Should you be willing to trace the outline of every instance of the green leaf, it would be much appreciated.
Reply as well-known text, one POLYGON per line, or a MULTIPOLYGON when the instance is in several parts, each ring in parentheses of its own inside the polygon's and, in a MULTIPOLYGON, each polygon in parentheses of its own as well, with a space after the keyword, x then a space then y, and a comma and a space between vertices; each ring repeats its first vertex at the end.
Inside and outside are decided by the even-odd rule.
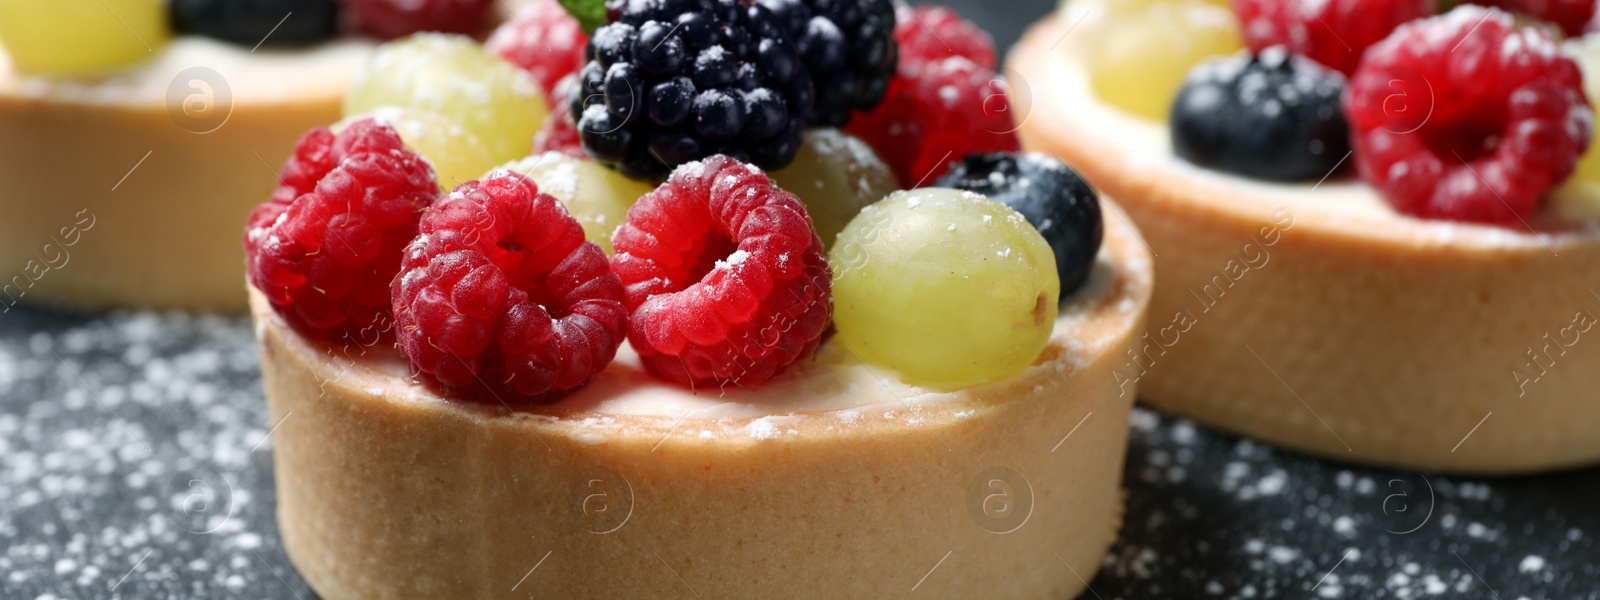
POLYGON ((605 0, 558 0, 559 4, 572 16, 578 21, 583 31, 588 35, 593 35, 595 30, 606 24, 606 13, 605 0))

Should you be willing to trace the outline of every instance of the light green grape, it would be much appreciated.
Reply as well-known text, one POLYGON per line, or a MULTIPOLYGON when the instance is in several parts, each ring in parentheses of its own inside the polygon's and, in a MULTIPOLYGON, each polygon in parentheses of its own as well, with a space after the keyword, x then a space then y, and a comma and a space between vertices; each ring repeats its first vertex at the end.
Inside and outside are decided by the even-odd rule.
POLYGON ((1059 281, 1051 247, 1021 215, 999 203, 976 194, 949 189, 925 188, 894 194, 864 209, 841 233, 828 257, 833 271, 834 318, 839 340, 868 362, 896 369, 908 383, 943 388, 963 387, 1015 375, 1033 362, 1048 342, 1058 312, 1059 281))
POLYGON ((407 147, 429 161, 433 168, 441 188, 447 191, 464 182, 480 178, 496 165, 482 145, 472 134, 442 116, 422 110, 386 106, 375 109, 367 114, 349 116, 332 128, 336 134, 350 123, 365 118, 370 118, 393 127, 399 134, 407 147))
POLYGON ((1095 38, 1092 47, 1085 47, 1092 87, 1105 102, 1131 113, 1154 120, 1166 121, 1173 101, 1190 69, 1208 58, 1231 54, 1245 47, 1235 17, 1229 8, 1198 0, 1151 3, 1141 9, 1125 7, 1095 23, 1086 38, 1095 38))
POLYGON ((366 64, 346 98, 344 108, 345 115, 362 114, 382 106, 397 106, 435 113, 459 125, 476 138, 488 152, 492 163, 498 164, 526 156, 531 149, 533 136, 546 118, 548 109, 535 83, 528 74, 505 60, 485 52, 479 44, 464 36, 423 33, 383 45, 366 64))
POLYGON ((641 197, 654 189, 653 185, 636 181, 592 160, 580 159, 554 152, 548 152, 506 165, 502 168, 527 175, 537 183, 541 192, 548 193, 562 202, 583 228, 587 239, 598 244, 608 255, 612 253, 611 237, 615 230, 625 222, 628 209, 641 197))
POLYGON ((769 174, 779 187, 798 196, 804 204, 825 247, 831 247, 838 233, 865 207, 899 188, 893 172, 864 141, 836 129, 824 128, 809 130, 794 160, 789 166, 769 174))
MULTIPOLYGON (((1558 215, 1568 220, 1587 220, 1600 219, 1600 142, 1592 142, 1587 150, 1580 158, 1575 170, 1566 183, 1551 194, 1551 201, 1558 215)), ((1582 72, 1585 92, 1592 103, 1600 99, 1600 36, 1588 36, 1567 42, 1566 47, 1571 50, 1582 72)))
POLYGON ((166 1, 160 0, 0 0, 0 42, 14 65, 21 71, 48 75, 79 76, 103 74, 150 59, 167 44, 171 36, 167 18, 166 1))

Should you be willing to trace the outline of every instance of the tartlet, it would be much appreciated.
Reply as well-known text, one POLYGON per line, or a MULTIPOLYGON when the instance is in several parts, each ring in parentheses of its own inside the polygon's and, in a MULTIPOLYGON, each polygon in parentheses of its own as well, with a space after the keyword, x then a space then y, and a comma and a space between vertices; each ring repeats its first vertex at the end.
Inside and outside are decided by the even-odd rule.
POLYGON ((584 388, 552 405, 517 407, 448 400, 409 379, 404 359, 392 350, 348 351, 310 342, 289 328, 257 291, 250 293, 274 435, 279 520, 289 557, 323 598, 452 597, 617 597, 691 592, 701 598, 816 597, 878 598, 915 592, 926 597, 1058 598, 1075 596, 1092 579, 1121 519, 1120 481, 1133 388, 1119 386, 1112 374, 1141 330, 1152 283, 1148 252, 1119 209, 1107 201, 1107 234, 1088 285, 1064 301, 1048 347, 1031 368, 1004 380, 955 392, 935 392, 901 384, 893 374, 868 368, 839 343, 825 343, 817 355, 756 390, 689 390, 645 374, 629 347, 584 388))
POLYGON ((1600 303, 1591 282, 1600 270, 1600 226, 1559 220, 1548 210, 1511 228, 1425 220, 1399 215, 1368 185, 1336 176, 1320 182, 1291 185, 1255 181, 1193 166, 1174 156, 1165 124, 1132 116, 1101 101, 1091 89, 1083 63, 1062 41, 1075 22, 1057 13, 1036 24, 1011 54, 1009 66, 1033 88, 1016 99, 1024 147, 1055 154, 1107 193, 1122 200, 1134 221, 1145 231, 1161 277, 1147 335, 1128 349, 1118 379, 1138 382, 1145 402, 1208 425, 1321 456, 1372 464, 1472 473, 1527 473, 1600 461, 1600 372, 1586 367, 1600 362, 1600 346, 1577 343, 1600 303))
POLYGON ((19 73, 0 50, 0 178, 8 187, 0 202, 0 271, 6 278, 0 289, 0 302, 9 307, 19 302, 72 308, 145 307, 241 310, 246 302, 239 285, 243 262, 237 225, 276 185, 276 167, 305 129, 339 120, 343 95, 373 47, 370 41, 346 39, 297 50, 252 49, 194 36, 179 37, 148 62, 100 79, 65 79, 19 73))

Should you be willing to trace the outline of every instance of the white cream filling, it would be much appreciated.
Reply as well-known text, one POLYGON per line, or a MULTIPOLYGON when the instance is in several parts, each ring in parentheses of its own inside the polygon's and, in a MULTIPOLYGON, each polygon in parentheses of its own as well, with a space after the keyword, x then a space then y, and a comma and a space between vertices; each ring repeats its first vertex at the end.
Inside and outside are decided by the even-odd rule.
MULTIPOLYGON (((580 390, 551 405, 540 407, 543 411, 575 411, 605 415, 659 416, 686 420, 773 417, 757 421, 752 427, 775 427, 774 431, 750 431, 751 436, 782 435, 781 418, 785 415, 832 412, 847 425, 856 419, 913 418, 918 411, 941 401, 960 397, 966 390, 946 391, 906 384, 894 371, 866 364, 835 338, 823 344, 814 356, 794 366, 778 378, 751 390, 736 387, 688 389, 665 381, 646 372, 633 348, 624 342, 613 362, 580 390)), ((1117 289, 1119 268, 1135 274, 1149 267, 1142 264, 1114 265, 1104 246, 1089 282, 1063 304, 1052 334, 1052 345, 1061 349, 1055 360, 1029 368, 1076 372, 1101 353, 1125 327, 1089 327, 1091 320, 1106 319, 1120 323, 1136 317, 1137 303, 1133 301, 1134 289, 1117 289), (1120 295, 1125 301, 1102 307, 1106 300, 1120 295)), ((362 357, 362 364, 377 371, 398 385, 368 387, 366 392, 399 400, 419 402, 448 402, 426 386, 411 383, 408 365, 398 352, 387 349, 362 357)), ((985 386, 1016 385, 1023 373, 985 386)), ((1122 277, 1123 286, 1142 286, 1141 277, 1122 277)), ((1108 236, 1106 244, 1132 244, 1132 240, 1115 240, 1108 236)))
MULTIPOLYGON (((16 70, 5 53, 0 50, 0 95, 99 105, 160 105, 168 101, 169 88, 180 74, 193 67, 206 67, 221 75, 235 103, 269 103, 332 94, 342 96, 376 45, 371 39, 345 37, 309 46, 281 48, 263 46, 257 49, 198 36, 180 36, 154 53, 150 60, 108 75, 94 78, 60 78, 22 73, 16 70)), ((178 82, 183 90, 191 90, 187 82, 178 82)))

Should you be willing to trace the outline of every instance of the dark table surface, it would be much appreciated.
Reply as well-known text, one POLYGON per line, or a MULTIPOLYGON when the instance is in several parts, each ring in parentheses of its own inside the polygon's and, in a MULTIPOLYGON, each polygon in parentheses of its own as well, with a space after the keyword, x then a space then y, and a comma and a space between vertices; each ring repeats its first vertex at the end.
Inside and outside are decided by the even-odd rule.
MULTIPOLYGON (((75 316, 14 307, 0 316, 0 590, 0 598, 314 598, 282 552, 275 521, 270 431, 249 324, 242 317, 139 313, 75 316)), ((1600 469, 1531 477, 1482 480, 1343 466, 1294 455, 1137 409, 1125 479, 1128 503, 1122 535, 1084 598, 1501 598, 1600 598, 1600 469)), ((1031 1, 952 2, 1007 46, 1053 3, 1031 1)))

